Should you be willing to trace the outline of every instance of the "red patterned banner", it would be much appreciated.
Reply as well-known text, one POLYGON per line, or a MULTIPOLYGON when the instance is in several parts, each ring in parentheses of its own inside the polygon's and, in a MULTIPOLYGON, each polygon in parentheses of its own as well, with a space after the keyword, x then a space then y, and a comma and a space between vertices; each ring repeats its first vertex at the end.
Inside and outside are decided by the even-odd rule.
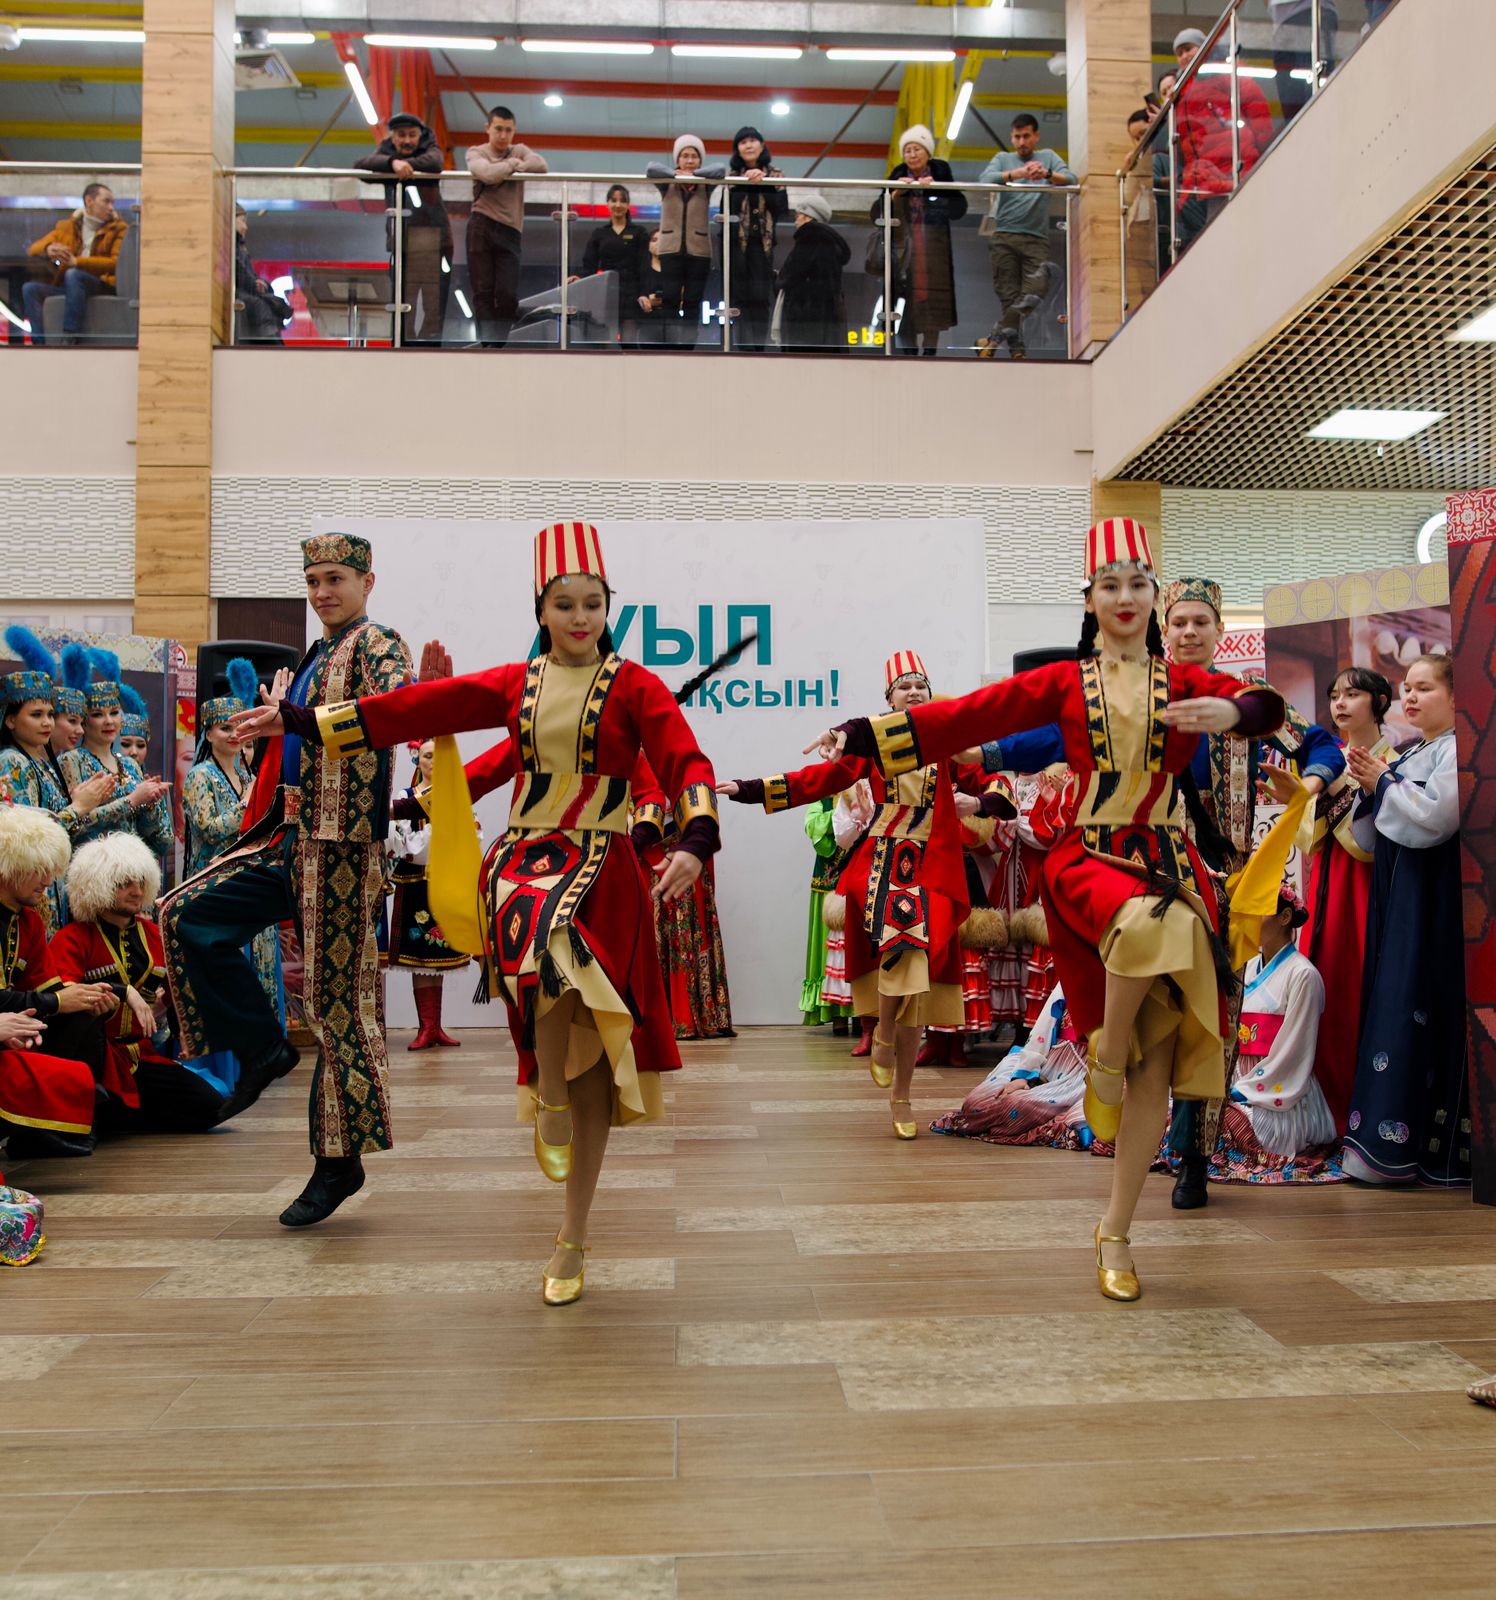
POLYGON ((1452 636, 1456 681, 1456 733, 1460 764, 1463 913, 1471 1084, 1473 1195, 1478 1202, 1496 1206, 1496 489, 1451 496, 1447 501, 1452 636))

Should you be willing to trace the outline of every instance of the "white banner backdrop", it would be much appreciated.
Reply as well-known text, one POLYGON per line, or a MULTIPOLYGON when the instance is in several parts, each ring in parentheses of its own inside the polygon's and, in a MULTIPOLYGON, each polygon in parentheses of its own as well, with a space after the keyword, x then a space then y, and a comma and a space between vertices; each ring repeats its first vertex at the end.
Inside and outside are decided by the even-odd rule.
MULTIPOLYGON (((602 521, 599 529, 614 596, 611 621, 619 653, 650 667, 675 689, 743 633, 758 629, 758 641, 684 711, 720 779, 771 775, 805 764, 801 748, 829 723, 882 710, 883 662, 898 648, 923 655, 937 693, 960 693, 982 681, 987 655, 984 536, 978 519, 783 521, 746 518, 722 525, 654 520, 602 521)), ((344 531, 371 539, 376 577, 370 615, 401 632, 418 661, 422 644, 437 637, 449 648, 458 674, 525 658, 534 640, 532 522, 315 518, 314 531, 344 531)), ((751 1024, 798 1022, 812 853, 799 811, 774 816, 722 801, 723 849, 716 858, 717 888, 735 1023, 751 1024)), ((472 968, 448 980, 444 1020, 459 1026, 502 1026, 502 1011, 470 1002, 477 975, 472 968)), ((505 788, 477 807, 486 845, 503 830, 510 798, 505 788)), ((391 1026, 414 1025, 409 984, 401 973, 388 984, 391 1026)), ((460 735, 468 759, 506 736, 502 729, 460 735)), ((403 749, 396 754, 396 783, 409 783, 412 761, 403 749)))

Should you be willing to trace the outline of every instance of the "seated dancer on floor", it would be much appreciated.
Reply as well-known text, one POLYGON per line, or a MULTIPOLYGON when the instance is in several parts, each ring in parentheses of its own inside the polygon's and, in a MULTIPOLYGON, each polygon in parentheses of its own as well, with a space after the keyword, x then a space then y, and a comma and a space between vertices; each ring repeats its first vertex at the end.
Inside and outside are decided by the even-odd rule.
MULTIPOLYGON (((818 746, 830 759, 872 759, 889 778, 997 737, 1056 720, 1081 793, 1070 826, 1042 862, 1041 892, 1056 966, 1079 1031, 1090 1041, 1085 1117, 1099 1138, 1116 1140, 1111 1197, 1094 1236, 1099 1286, 1108 1299, 1136 1300, 1141 1292, 1126 1237, 1148 1170, 1156 1157, 1169 1097, 1207 1099, 1225 1094, 1224 994, 1233 979, 1219 939, 1217 896, 1199 852, 1180 824, 1177 796, 1200 734, 1233 730, 1255 737, 1273 732, 1284 718, 1283 701, 1272 689, 1165 660, 1155 608, 1158 586, 1144 528, 1130 519, 1109 519, 1089 531, 1085 557, 1085 619, 1076 660, 1047 665, 951 701, 924 704, 873 721, 857 720, 823 734, 818 746)), ((1199 794, 1184 783, 1185 801, 1199 811, 1199 794)))
MULTIPOLYGON (((664 1110, 660 1074, 680 1067, 654 940, 649 887, 628 833, 631 775, 642 748, 673 802, 680 841, 657 880, 656 893, 673 897, 689 890, 719 843, 712 771, 669 689, 650 671, 615 654, 607 620, 611 594, 595 527, 572 521, 544 528, 535 540, 535 609, 541 649, 535 658, 455 679, 439 642, 426 645, 420 684, 309 711, 285 701, 236 718, 241 734, 287 729, 336 761, 410 738, 501 726, 511 733, 521 770, 505 835, 488 851, 476 889, 482 909, 484 970, 489 994, 504 997, 519 1058, 520 1121, 534 1121, 536 1159, 547 1177, 566 1184, 564 1220, 541 1284, 546 1305, 568 1304, 582 1295, 587 1226, 611 1125, 653 1120, 664 1110)), ((446 764, 438 750, 431 810, 440 819, 445 805, 446 764)), ((472 887, 457 886, 458 905, 472 905, 472 887)))
POLYGON ((74 853, 67 875, 71 922, 51 939, 48 956, 63 982, 108 983, 123 1001, 106 1022, 107 1056, 101 1085, 106 1095, 99 1112, 100 1132, 204 1132, 219 1122, 224 1099, 215 1081, 165 1053, 165 966, 160 930, 147 914, 160 888, 160 867, 154 852, 134 833, 119 832, 85 843, 74 853))
POLYGON ((105 983, 64 984, 51 967, 41 907, 52 880, 66 871, 71 851, 65 830, 44 811, 33 807, 0 805, 0 1138, 10 1159, 89 1155, 94 1147, 96 1076, 104 1071, 105 1051, 102 1019, 115 1011, 118 1002, 105 983))
POLYGON ((435 1047, 460 1047, 461 1042, 442 1028, 442 1003, 445 974, 467 968, 471 955, 448 946, 431 911, 428 878, 431 829, 421 806, 413 817, 404 815, 405 803, 416 798, 419 790, 429 790, 435 745, 430 739, 417 743, 413 784, 395 796, 387 847, 392 858, 390 877, 393 885, 388 954, 388 967, 410 971, 419 1028, 406 1049, 417 1052, 435 1047))
MULTIPOLYGON (((894 1135, 907 1141, 917 1136, 910 1095, 921 1029, 932 1024, 964 1026, 960 932, 970 910, 960 822, 964 816, 1011 816, 1014 810, 1007 784, 945 759, 896 776, 880 772, 873 761, 858 753, 772 778, 727 782, 720 791, 739 803, 760 805, 770 814, 836 794, 867 778, 867 804, 859 796, 851 802, 864 836, 838 882, 847 900, 847 969, 858 1014, 878 1016, 870 1069, 876 1085, 893 1089, 890 1105, 894 1135)), ((922 659, 913 651, 899 651, 885 664, 885 697, 895 712, 929 703, 932 691, 922 659)))
POLYGON ((1219 1180, 1274 1183, 1308 1180, 1335 1181, 1340 1178, 1334 1121, 1315 1071, 1317 1038, 1325 1005, 1325 986, 1319 973, 1295 945, 1294 936, 1307 920, 1307 910, 1289 885, 1279 892, 1276 914, 1261 921, 1260 953, 1246 968, 1239 1021, 1237 1067, 1229 1102, 1223 1112, 1220 1147, 1212 1159, 1211 1176, 1219 1180))

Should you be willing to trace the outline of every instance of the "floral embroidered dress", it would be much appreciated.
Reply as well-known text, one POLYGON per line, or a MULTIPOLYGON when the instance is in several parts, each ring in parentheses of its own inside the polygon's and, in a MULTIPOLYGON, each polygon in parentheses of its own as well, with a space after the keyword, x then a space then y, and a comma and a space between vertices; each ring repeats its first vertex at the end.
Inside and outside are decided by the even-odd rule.
POLYGON ((115 754, 116 769, 111 769, 81 742, 75 749, 62 752, 58 759, 69 793, 89 777, 108 772, 117 778, 115 795, 87 816, 74 834, 74 847, 111 832, 134 831, 158 857, 165 854, 174 841, 169 801, 164 795, 149 805, 134 809, 129 806, 129 796, 144 779, 144 772, 132 758, 115 754))
MULTIPOLYGON (((68 790, 50 759, 34 759, 16 745, 0 748, 0 799, 49 811, 76 843, 82 838, 81 830, 90 818, 77 811, 71 803, 68 790)), ((49 885, 40 910, 49 936, 67 922, 64 879, 60 876, 49 885)))

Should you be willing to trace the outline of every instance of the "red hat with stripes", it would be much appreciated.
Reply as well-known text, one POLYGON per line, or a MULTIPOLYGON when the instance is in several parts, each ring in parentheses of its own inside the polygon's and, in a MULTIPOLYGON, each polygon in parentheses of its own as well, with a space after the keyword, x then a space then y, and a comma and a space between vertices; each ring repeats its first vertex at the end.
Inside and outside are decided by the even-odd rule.
POLYGON ((588 523, 575 522, 556 522, 536 534, 534 571, 535 593, 539 598, 550 583, 557 579, 585 575, 596 577, 606 585, 608 581, 597 529, 588 523))
POLYGON ((1143 573, 1157 582, 1156 574, 1146 529, 1142 524, 1129 518, 1109 518, 1093 526, 1087 534, 1085 565, 1085 583, 1087 588, 1097 576, 1108 569, 1129 568, 1143 573))
POLYGON ((885 693, 892 689, 896 682, 906 676, 917 676, 923 679, 928 687, 930 680, 924 664, 918 653, 911 651, 900 651, 888 658, 885 667, 885 693))

